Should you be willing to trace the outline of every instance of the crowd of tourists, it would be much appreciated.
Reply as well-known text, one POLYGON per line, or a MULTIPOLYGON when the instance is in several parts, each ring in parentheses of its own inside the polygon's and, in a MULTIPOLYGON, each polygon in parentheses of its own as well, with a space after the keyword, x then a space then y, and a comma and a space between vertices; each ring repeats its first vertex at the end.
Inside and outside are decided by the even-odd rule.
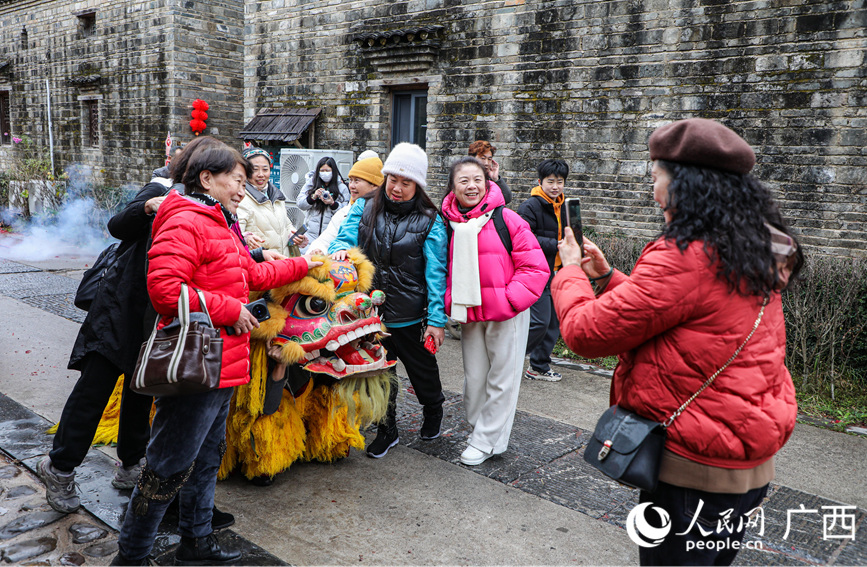
MULTIPOLYGON (((185 146, 107 226, 119 241, 117 270, 106 276, 81 328, 68 366, 82 372, 64 408, 51 453, 38 464, 51 507, 68 514, 81 506, 74 480, 119 375, 125 376, 119 425, 117 489, 133 489, 113 564, 147 564, 158 526, 170 506, 178 507, 178 564, 231 564, 241 555, 220 542, 214 532, 235 522, 231 514, 214 507, 214 493, 233 388, 250 381, 249 333, 259 322, 244 306, 252 290, 266 290, 300 279, 326 257, 344 261, 350 248, 359 248, 375 266, 373 288, 386 292, 380 314, 389 334, 383 340, 389 360, 401 360, 424 413, 419 438, 432 441, 441 433, 444 397, 436 354, 448 329, 461 340, 464 374, 463 403, 471 431, 459 461, 473 467, 508 450, 522 379, 557 382, 563 377, 552 368, 552 352, 560 336, 575 353, 589 357, 619 355, 610 395, 611 405, 668 425, 656 489, 642 489, 640 499, 668 510, 675 532, 688 532, 698 497, 712 511, 732 508, 740 515, 759 505, 774 474, 774 456, 793 432, 796 410, 793 385, 784 363, 785 329, 779 293, 802 266, 803 255, 768 191, 750 172, 757 158, 748 144, 733 131, 712 120, 688 119, 661 126, 649 140, 653 197, 662 210, 663 232, 647 246, 629 275, 613 268, 593 241, 572 231, 563 214, 569 166, 563 159, 542 159, 527 199, 517 205, 488 141, 478 140, 449 165, 447 185, 440 197, 429 191, 427 153, 417 145, 399 142, 383 160, 374 151, 361 154, 344 178, 333 158, 322 158, 310 173, 296 203, 306 214, 304 235, 288 218, 284 193, 270 181, 273 159, 266 150, 250 146, 242 153, 211 137, 199 137, 185 146), (129 390, 141 344, 157 320, 164 326, 178 316, 179 299, 189 287, 189 311, 206 311, 224 341, 219 388, 195 395, 155 397, 156 413, 150 423, 151 398, 129 390)), ((738 547, 700 546, 691 554, 669 541, 660 546, 640 549, 641 564, 730 564, 738 547)), ((392 388, 387 412, 365 453, 382 459, 399 441, 397 388, 392 388)), ((686 536, 705 541, 722 535, 694 531, 686 536)))

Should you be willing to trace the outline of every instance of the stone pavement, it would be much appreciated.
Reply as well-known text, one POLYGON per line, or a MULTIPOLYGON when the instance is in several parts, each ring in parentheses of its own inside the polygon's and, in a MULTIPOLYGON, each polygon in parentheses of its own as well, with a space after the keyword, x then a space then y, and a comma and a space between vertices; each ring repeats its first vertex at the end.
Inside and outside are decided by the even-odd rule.
MULTIPOLYGON (((247 547, 256 564, 637 564, 637 548, 623 530, 627 515, 637 502, 636 492, 608 480, 584 463, 582 455, 589 431, 607 404, 607 376, 564 367, 561 383, 524 382, 509 451, 474 468, 458 464, 469 429, 463 417, 459 342, 448 340, 439 356, 447 398, 442 437, 429 442, 417 438, 422 413, 411 392, 399 401, 401 444, 379 461, 354 452, 335 465, 299 464, 280 476, 272 487, 260 490, 234 477, 218 485, 217 505, 236 514, 237 524, 224 535, 247 547)), ((65 363, 81 313, 68 303, 84 260, 60 261, 54 266, 34 266, 0 260, 0 381, 0 448, 17 459, 15 484, 39 489, 22 506, 6 492, 0 495, 0 507, 14 511, 16 520, 45 511, 38 482, 22 467, 31 469, 50 446, 50 437, 41 432, 56 419, 77 373, 65 371, 65 363), (57 391, 38 391, 46 379, 53 379, 57 391), (56 333, 58 346, 44 337, 56 333)), ((791 441, 778 457, 778 477, 763 508, 764 530, 750 529, 746 538, 763 549, 741 551, 737 564, 847 565, 867 564, 867 492, 863 488, 867 446, 866 439, 799 424, 791 441)), ((69 523, 86 523, 110 531, 95 543, 111 548, 126 496, 110 487, 113 462, 109 452, 91 450, 84 473, 79 473, 86 511, 15 536, 12 542, 32 541, 24 547, 34 553, 41 538, 56 539, 55 548, 31 559, 56 566, 64 553, 76 553, 94 566, 109 561, 84 552, 95 544, 73 544, 68 534, 69 523)), ((166 526, 157 550, 161 563, 171 562, 176 535, 166 526)), ((8 513, 0 516, 0 534, 8 527, 8 513)), ((0 549, 11 553, 0 535, 0 549)))

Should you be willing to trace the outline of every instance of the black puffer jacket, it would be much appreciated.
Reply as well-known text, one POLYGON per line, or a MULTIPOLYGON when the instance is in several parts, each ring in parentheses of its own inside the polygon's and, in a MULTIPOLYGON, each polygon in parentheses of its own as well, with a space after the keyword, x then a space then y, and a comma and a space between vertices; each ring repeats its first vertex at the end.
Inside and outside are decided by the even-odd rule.
POLYGON ((526 221, 537 238, 548 263, 552 279, 554 274, 554 265, 556 256, 558 252, 558 242, 560 238, 558 222, 553 205, 540 196, 532 196, 519 206, 517 213, 526 221))
POLYGON ((436 215, 429 217, 416 211, 416 199, 397 203, 385 198, 383 213, 374 218, 372 211, 374 199, 368 199, 358 229, 358 245, 376 267, 373 287, 386 293, 387 300, 384 305, 383 320, 387 323, 403 323, 425 317, 427 312, 426 260, 424 254, 424 242, 434 223, 436 215))
POLYGON ((166 195, 169 189, 160 183, 149 183, 142 188, 125 209, 109 220, 108 229, 112 236, 121 240, 118 250, 118 259, 115 265, 105 276, 85 320, 80 329, 67 368, 79 370, 82 358, 89 352, 98 352, 126 373, 133 373, 141 345, 152 329, 155 315, 150 305, 146 284, 145 269, 146 255, 153 217, 144 212, 145 203, 151 198, 166 195))

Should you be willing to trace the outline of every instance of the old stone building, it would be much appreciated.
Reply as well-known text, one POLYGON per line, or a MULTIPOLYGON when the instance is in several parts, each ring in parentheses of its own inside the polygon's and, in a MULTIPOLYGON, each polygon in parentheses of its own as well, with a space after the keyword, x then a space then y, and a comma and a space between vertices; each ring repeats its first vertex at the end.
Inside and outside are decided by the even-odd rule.
POLYGON ((239 132, 263 109, 322 109, 303 142, 331 150, 376 150, 383 156, 398 139, 424 143, 430 158, 431 189, 442 192, 447 164, 475 139, 489 139, 497 146, 496 157, 520 202, 535 183, 534 165, 545 157, 561 157, 571 165, 567 192, 581 197, 586 226, 646 237, 660 230, 661 215, 650 197, 646 141, 651 131, 666 121, 693 116, 719 119, 743 135, 760 156, 755 173, 771 186, 804 241, 838 255, 867 255, 867 191, 865 183, 867 9, 863 0, 408 0, 287 0, 245 1, 155 0, 151 2, 0 2, 0 94, 9 98, 12 132, 27 131, 44 140, 44 80, 47 76, 56 92, 56 137, 65 161, 90 160, 101 165, 111 183, 143 178, 158 158, 167 127, 189 140, 189 109, 194 97, 210 102, 209 132, 236 143, 239 132), (88 147, 87 96, 99 96, 99 146, 88 147), (82 31, 82 17, 89 9, 97 14, 93 36, 82 31))
POLYGON ((43 1, 1 1, 0 6, 0 112, 4 117, 4 135, 0 144, 0 167, 7 164, 16 147, 10 138, 28 136, 44 147, 49 145, 48 89, 51 95, 51 125, 55 160, 59 166, 80 163, 92 166, 97 183, 138 185, 149 180, 151 170, 163 164, 167 131, 187 142, 192 136, 189 125, 192 100, 200 97, 210 103, 208 133, 228 137, 239 128, 242 119, 243 47, 244 4, 242 0, 179 1, 175 0, 130 1, 126 0, 43 1))

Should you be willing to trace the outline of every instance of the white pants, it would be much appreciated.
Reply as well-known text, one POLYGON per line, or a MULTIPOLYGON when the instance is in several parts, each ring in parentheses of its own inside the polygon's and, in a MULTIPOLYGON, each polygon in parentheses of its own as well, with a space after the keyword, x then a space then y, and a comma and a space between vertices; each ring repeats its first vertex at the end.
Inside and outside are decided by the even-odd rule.
POLYGON ((515 414, 523 370, 530 318, 529 310, 525 310, 513 318, 502 322, 476 322, 462 324, 462 348, 465 377, 463 398, 467 420, 473 428, 468 444, 486 453, 500 454, 507 450, 515 414))

